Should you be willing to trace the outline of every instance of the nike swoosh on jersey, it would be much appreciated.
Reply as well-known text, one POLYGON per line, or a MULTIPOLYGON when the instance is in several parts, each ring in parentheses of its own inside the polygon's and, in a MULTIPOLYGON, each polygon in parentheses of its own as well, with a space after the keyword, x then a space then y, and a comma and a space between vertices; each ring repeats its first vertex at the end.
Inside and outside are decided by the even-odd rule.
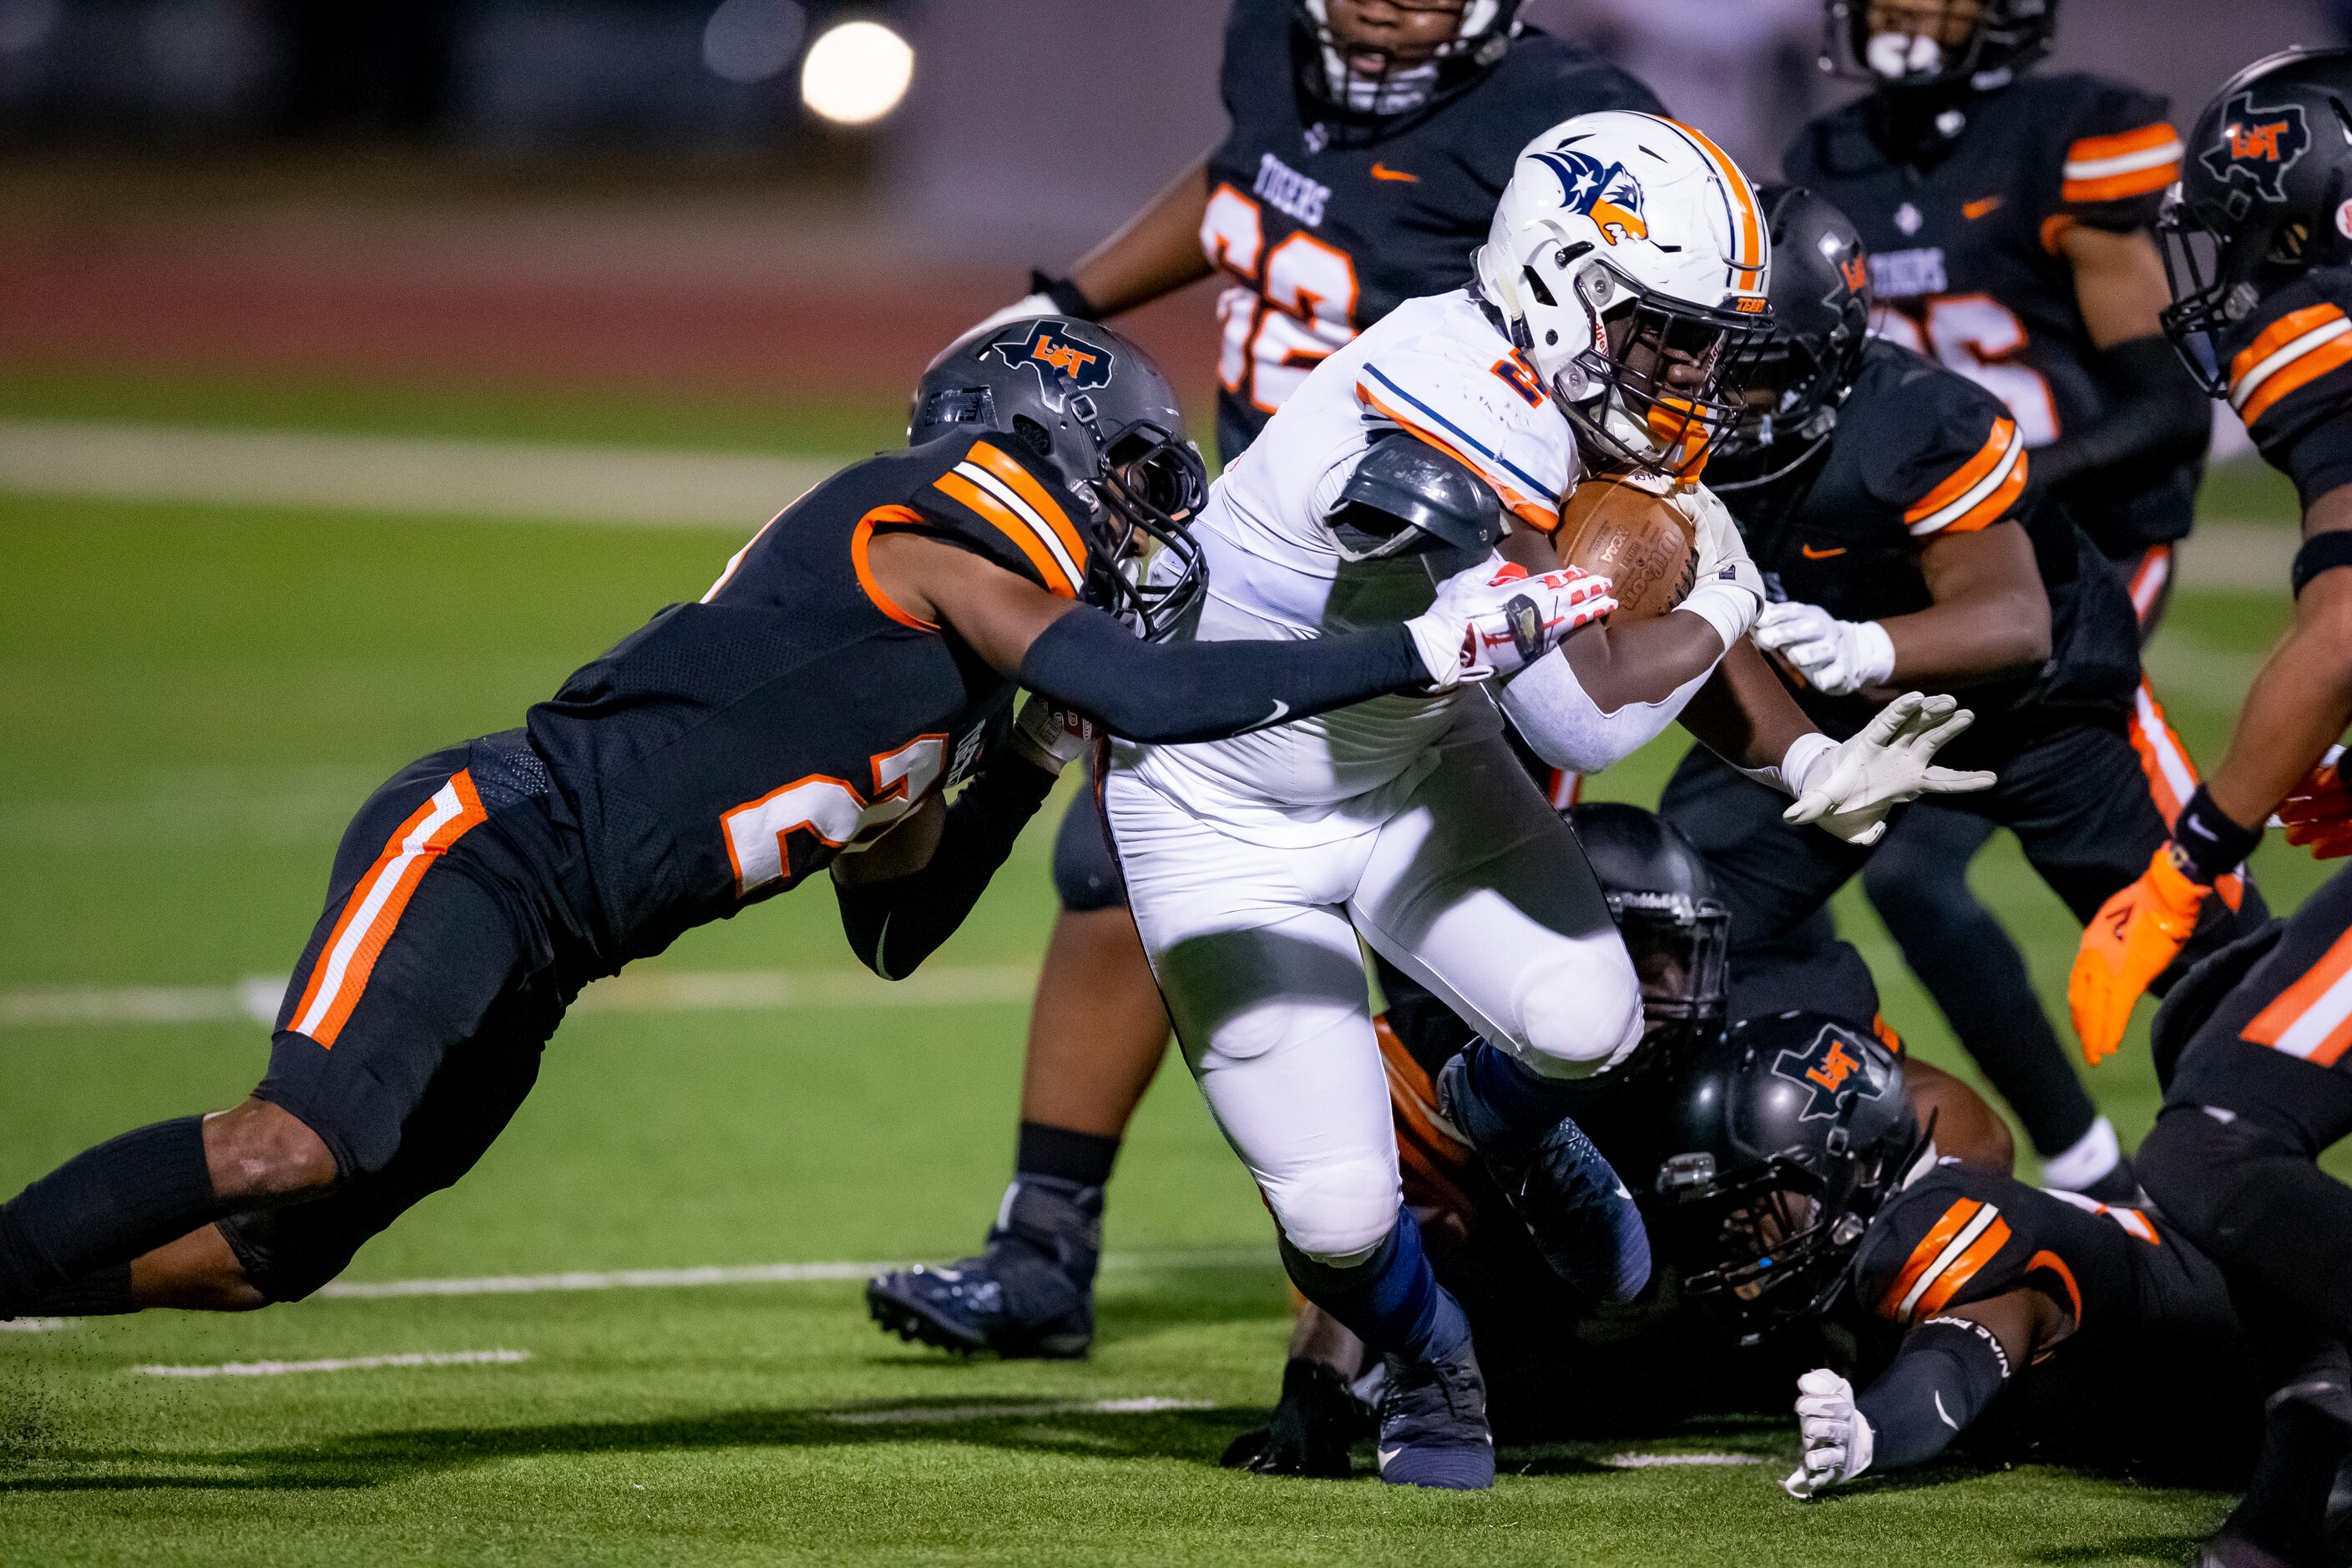
POLYGON ((1280 700, 1274 700, 1271 712, 1259 727, 1270 726, 1282 721, 1290 710, 1290 706, 1286 701, 1280 700))
POLYGON ((1847 552, 1847 547, 1838 547, 1823 550, 1818 550, 1809 544, 1801 545, 1801 552, 1805 558, 1814 560, 1822 560, 1843 555, 1847 552))
POLYGON ((1964 203, 1961 209, 1964 218, 1972 221, 1987 216, 2003 205, 2004 197, 2000 195, 1964 203))
POLYGON ((1420 176, 1412 173, 1391 168, 1376 160, 1370 166, 1370 172, 1372 178, 1377 181, 1402 183, 1419 183, 1420 176))

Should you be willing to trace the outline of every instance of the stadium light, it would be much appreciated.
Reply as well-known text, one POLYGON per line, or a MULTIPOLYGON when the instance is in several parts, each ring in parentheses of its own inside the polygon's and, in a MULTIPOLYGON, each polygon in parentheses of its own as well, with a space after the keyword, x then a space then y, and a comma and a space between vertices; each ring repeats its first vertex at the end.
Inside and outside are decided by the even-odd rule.
POLYGON ((854 125, 868 124, 888 114, 902 100, 910 81, 914 58, 911 46, 888 27, 873 21, 852 21, 836 26, 820 36, 810 48, 801 68, 802 100, 814 113, 837 123, 854 125))
POLYGON ((752 84, 771 79, 788 68, 806 31, 806 12, 793 0, 722 0, 707 20, 702 45, 704 63, 712 73, 731 83, 752 84))

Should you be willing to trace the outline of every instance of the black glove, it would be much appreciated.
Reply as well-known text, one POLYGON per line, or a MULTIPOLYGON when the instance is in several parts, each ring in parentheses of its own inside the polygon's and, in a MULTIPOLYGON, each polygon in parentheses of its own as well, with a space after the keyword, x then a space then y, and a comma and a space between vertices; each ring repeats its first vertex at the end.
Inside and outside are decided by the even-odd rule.
POLYGON ((1238 1436, 1223 1455, 1220 1465, 1259 1474, 1321 1479, 1347 1479, 1350 1473, 1349 1449, 1354 1441, 1371 1435, 1371 1419, 1349 1392, 1347 1381, 1334 1369, 1319 1362, 1294 1357, 1286 1365, 1280 1399, 1266 1426, 1238 1436))

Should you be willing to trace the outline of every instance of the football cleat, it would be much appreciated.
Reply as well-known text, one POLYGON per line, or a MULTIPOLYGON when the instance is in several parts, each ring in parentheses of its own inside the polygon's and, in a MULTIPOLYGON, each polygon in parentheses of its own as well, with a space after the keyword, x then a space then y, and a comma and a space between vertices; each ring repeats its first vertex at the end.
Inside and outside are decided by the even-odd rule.
POLYGON ((990 1352, 1007 1358, 1073 1359, 1087 1355, 1093 1335, 1093 1280, 1099 1256, 1103 1189, 1032 1176, 1011 1184, 983 1253, 941 1267, 919 1265, 875 1277, 866 1285, 866 1299, 872 1320, 901 1339, 965 1354, 990 1352))
POLYGON ((1238 1436, 1221 1457, 1221 1466, 1263 1475, 1347 1479, 1350 1473, 1350 1445, 1371 1429, 1365 1407, 1355 1399, 1345 1378, 1332 1366, 1296 1356, 1286 1364, 1280 1399, 1266 1426, 1238 1436))
POLYGON ((1494 1483, 1496 1467, 1483 1379, 1470 1339, 1465 1334, 1454 1351, 1418 1362, 1389 1355, 1378 1407, 1377 1455, 1381 1478, 1385 1483, 1447 1489, 1485 1489, 1494 1483))

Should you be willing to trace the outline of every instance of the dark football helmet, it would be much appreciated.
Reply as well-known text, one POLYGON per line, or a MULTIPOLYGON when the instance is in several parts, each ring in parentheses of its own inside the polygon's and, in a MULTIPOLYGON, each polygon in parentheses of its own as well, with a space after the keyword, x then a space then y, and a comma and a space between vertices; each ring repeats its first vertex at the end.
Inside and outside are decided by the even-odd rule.
POLYGON ((1826 0, 1821 66, 1824 71, 1847 79, 1868 81, 1878 91, 1905 93, 1996 87, 2048 53, 2053 45, 2058 0, 1895 0, 1881 6, 1880 26, 1873 30, 1872 0, 1826 0))
POLYGON ((1866 256, 1857 230, 1834 205, 1800 186, 1774 184, 1758 193, 1768 217, 1773 260, 1768 289, 1772 331, 1746 359, 1741 380, 1747 408, 1718 447, 1711 486, 1719 490, 1738 490, 1774 480, 1801 463, 1829 438, 1861 366, 1873 310, 1866 256))
POLYGON ((1134 342, 1102 324, 1052 316, 1015 320, 961 342, 934 362, 917 388, 907 436, 911 446, 950 435, 988 432, 1006 437, 1051 464, 1079 503, 1087 554, 1081 597, 1127 621, 1141 637, 1166 637, 1205 591, 1205 567, 1188 527, 1206 500, 1204 460, 1187 436, 1175 393, 1160 370, 1134 342))
POLYGON ((1743 1020, 1702 1052, 1685 1074, 1675 1111, 1674 1149, 1655 1178, 1666 1251, 1682 1272, 1685 1289, 1727 1315, 1748 1344, 1777 1327, 1817 1314, 1835 1301, 1871 1216, 1926 1150, 1927 1138, 1907 1107, 1899 1058, 1878 1040, 1823 1014, 1790 1012, 1743 1020))
POLYGON ((2256 61, 2230 79, 2203 108, 2189 138, 2179 182, 2168 195, 2158 225, 2174 302, 2160 314, 2161 325, 2199 382, 2215 397, 2226 395, 2230 377, 2218 350, 2218 337, 2252 312, 2262 298, 2315 267, 2352 261, 2352 48, 2290 49, 2256 61))
POLYGON ((1650 811, 1624 803, 1593 802, 1574 804, 1563 812, 1587 856, 1640 977, 1646 1024, 1644 1041, 1612 1077, 1622 1080, 1675 1073, 1724 1028, 1729 919, 1704 860, 1680 831, 1650 811))
POLYGON ((1399 120, 1454 96, 1502 58, 1517 30, 1521 0, 1399 0, 1400 9, 1459 10, 1454 34, 1426 57, 1403 58, 1381 51, 1363 51, 1379 58, 1378 67, 1365 69, 1332 26, 1328 0, 1294 0, 1295 55, 1299 89, 1307 102, 1324 116, 1323 133, 1346 145, 1390 132, 1399 120))

